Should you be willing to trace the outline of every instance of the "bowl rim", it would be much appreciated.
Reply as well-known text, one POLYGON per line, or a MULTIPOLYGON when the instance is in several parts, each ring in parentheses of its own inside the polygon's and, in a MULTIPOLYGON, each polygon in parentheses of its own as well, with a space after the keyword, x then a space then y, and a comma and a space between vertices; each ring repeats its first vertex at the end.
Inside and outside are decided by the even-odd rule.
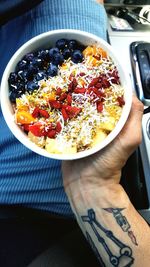
POLYGON ((1 104, 2 112, 8 127, 16 138, 24 145, 29 149, 38 154, 52 159, 61 160, 73 160, 83 158, 91 155, 101 150, 114 140, 121 130, 125 124, 129 115, 131 107, 132 101, 132 92, 131 83, 129 77, 125 71, 123 71, 123 65, 119 60, 116 52, 111 45, 109 45, 106 41, 99 37, 94 34, 85 31, 70 29, 56 29, 58 30, 53 30, 42 33, 32 38, 22 45, 13 55, 9 61, 4 71, 1 82, 1 104), (14 121, 14 115, 12 115, 8 107, 12 105, 9 100, 8 93, 5 92, 6 82, 8 82, 8 77, 11 71, 10 70, 13 64, 16 60, 16 58, 21 59, 21 53, 32 44, 35 43, 41 39, 55 35, 64 34, 68 34, 72 34, 77 36, 82 35, 82 37, 89 38, 95 42, 107 48, 113 58, 113 62, 116 59, 119 64, 119 68, 123 72, 125 80, 127 84, 125 91, 128 96, 128 100, 123 108, 122 114, 116 126, 100 144, 93 147, 93 148, 72 154, 56 154, 47 152, 45 149, 39 147, 27 138, 22 137, 26 135, 19 127, 14 121))

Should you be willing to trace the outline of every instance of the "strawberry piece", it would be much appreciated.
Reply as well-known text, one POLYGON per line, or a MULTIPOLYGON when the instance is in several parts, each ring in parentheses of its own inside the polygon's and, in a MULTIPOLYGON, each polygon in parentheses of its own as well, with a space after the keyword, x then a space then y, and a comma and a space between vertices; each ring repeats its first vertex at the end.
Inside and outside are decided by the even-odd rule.
POLYGON ((39 111, 40 111, 39 107, 35 107, 32 113, 32 115, 34 118, 38 118, 39 114, 40 115, 39 111))
POLYGON ((61 107, 61 103, 59 101, 55 100, 50 100, 49 102, 51 107, 53 108, 60 109, 61 107))
POLYGON ((59 132, 57 133, 61 132, 62 127, 60 122, 57 122, 56 125, 56 132, 59 132))
POLYGON ((56 132, 56 130, 51 130, 47 133, 47 137, 51 138, 55 138, 56 132))
POLYGON ((39 123, 32 124, 34 125, 29 125, 29 131, 34 135, 38 137, 44 136, 44 128, 42 124, 38 122, 39 123))
POLYGON ((41 116, 45 118, 49 118, 50 115, 49 114, 46 110, 40 109, 39 112, 41 116))
POLYGON ((86 89, 84 88, 79 88, 77 87, 74 89, 74 93, 81 93, 81 94, 86 92, 86 89))
POLYGON ((72 98, 71 94, 68 94, 67 97, 67 101, 68 105, 71 105, 72 101, 72 98))
POLYGON ((61 111, 62 113, 62 115, 65 121, 69 119, 69 117, 64 107, 63 107, 61 111))
POLYGON ((125 102, 122 95, 120 98, 118 95, 117 100, 118 102, 120 107, 121 107, 126 104, 125 103, 125 102))
POLYGON ((102 112, 103 110, 103 103, 101 102, 97 102, 97 110, 98 112, 102 112))

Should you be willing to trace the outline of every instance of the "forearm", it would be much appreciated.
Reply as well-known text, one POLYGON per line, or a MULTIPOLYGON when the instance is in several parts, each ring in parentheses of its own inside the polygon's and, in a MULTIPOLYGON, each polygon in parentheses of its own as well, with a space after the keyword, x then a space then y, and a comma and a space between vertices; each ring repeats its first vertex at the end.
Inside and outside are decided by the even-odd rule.
POLYGON ((78 222, 83 232, 90 243, 101 263, 103 262, 103 266, 131 266, 142 267, 140 266, 148 267, 150 260, 150 230, 147 224, 134 208, 122 187, 119 185, 110 185, 106 187, 104 186, 100 188, 96 186, 92 188, 87 186, 82 191, 82 187, 79 187, 77 192, 70 185, 67 189, 67 193, 73 210, 76 216, 78 222))

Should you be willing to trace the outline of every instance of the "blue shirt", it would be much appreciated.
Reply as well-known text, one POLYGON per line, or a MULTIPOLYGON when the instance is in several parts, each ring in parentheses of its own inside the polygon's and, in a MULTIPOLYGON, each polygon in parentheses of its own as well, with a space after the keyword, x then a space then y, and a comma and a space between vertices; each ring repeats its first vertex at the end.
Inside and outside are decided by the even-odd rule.
MULTIPOLYGON (((29 150, 24 146, 13 136, 5 122, 0 109, 0 112, 0 181, 0 204, 15 204, 22 205, 51 212, 57 214, 69 216, 72 216, 72 212, 66 195, 63 188, 61 170, 61 162, 43 157, 29 150)), ((105 10, 103 6, 99 4, 94 0, 57 0, 53 1, 49 0, 45 0, 37 6, 23 15, 12 20, 0 28, 0 75, 1 77, 7 63, 15 51, 25 42, 36 35, 49 30, 66 28, 83 30, 97 35, 106 40, 106 28, 107 22, 105 10)))

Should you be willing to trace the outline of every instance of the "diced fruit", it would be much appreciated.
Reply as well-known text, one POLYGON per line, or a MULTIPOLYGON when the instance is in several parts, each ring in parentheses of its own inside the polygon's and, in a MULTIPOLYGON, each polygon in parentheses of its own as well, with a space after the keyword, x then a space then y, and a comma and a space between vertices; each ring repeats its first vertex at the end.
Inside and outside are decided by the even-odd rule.
POLYGON ((99 128, 103 129, 103 130, 111 132, 109 131, 112 131, 115 127, 115 118, 114 117, 110 117, 106 120, 108 121, 102 122, 100 123, 99 128))
POLYGON ((62 127, 60 122, 57 122, 56 125, 56 131, 57 133, 61 132, 62 127))
POLYGON ((49 102, 51 107, 53 108, 60 109, 62 105, 61 104, 59 101, 55 100, 50 100, 49 102))
POLYGON ((93 146, 95 146, 101 143, 107 136, 106 132, 103 131, 105 130, 97 129, 96 132, 96 134, 93 139, 93 146))
POLYGON ((62 108, 61 110, 64 121, 66 121, 70 118, 69 117, 65 109, 66 108, 62 108))
POLYGON ((96 58, 92 56, 88 56, 88 59, 87 57, 88 64, 91 64, 92 66, 96 66, 99 62, 96 58))
POLYGON ((84 49, 83 54, 84 57, 96 55, 96 47, 94 46, 88 46, 84 49))
POLYGON ((41 116, 45 118, 49 118, 50 115, 49 115, 48 111, 41 109, 40 108, 39 112, 41 116))
POLYGON ((43 124, 39 122, 38 122, 34 124, 29 126, 29 131, 34 135, 38 137, 45 136, 45 130, 43 124))
POLYGON ((71 94, 68 94, 67 97, 67 101, 68 105, 71 105, 72 101, 72 98, 71 94))
POLYGON ((62 101, 66 99, 67 97, 67 93, 62 93, 60 97, 59 96, 59 101, 62 101))
POLYGON ((107 52, 101 48, 98 48, 98 51, 102 58, 107 58, 107 52))
POLYGON ((34 143, 38 146, 42 148, 45 146, 45 140, 43 136, 38 137, 40 136, 36 136, 31 132, 29 130, 28 134, 28 138, 34 143))
POLYGON ((117 100, 118 102, 120 107, 121 107, 126 104, 125 103, 125 102, 122 95, 120 98, 118 95, 117 100))
POLYGON ((69 118, 72 119, 70 118, 75 118, 81 111, 83 109, 73 106, 68 106, 66 107, 66 111, 67 113, 69 118))
POLYGON ((103 103, 102 102, 98 102, 97 105, 97 110, 98 112, 102 112, 103 110, 103 103))
POLYGON ((19 111, 17 112, 16 113, 16 122, 19 124, 29 124, 35 121, 36 120, 29 112, 25 111, 19 111))
POLYGON ((29 106, 23 102, 23 100, 19 98, 17 98, 16 101, 16 107, 17 111, 29 111, 29 106))
POLYGON ((82 94, 86 92, 86 89, 84 88, 80 88, 76 87, 74 90, 74 93, 81 93, 82 94))

